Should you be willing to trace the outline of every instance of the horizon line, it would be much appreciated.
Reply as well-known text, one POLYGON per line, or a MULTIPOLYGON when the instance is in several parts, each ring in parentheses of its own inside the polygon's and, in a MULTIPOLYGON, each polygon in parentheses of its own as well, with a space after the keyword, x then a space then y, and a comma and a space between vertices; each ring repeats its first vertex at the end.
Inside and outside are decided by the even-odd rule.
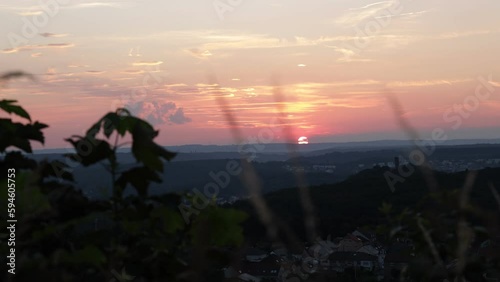
MULTIPOLYGON (((296 145, 300 147, 307 147, 317 145, 344 144, 376 143, 385 142, 411 142, 414 140, 408 139, 376 139, 378 140, 358 141, 330 142, 322 142, 305 144, 289 143, 285 142, 275 143, 261 143, 267 145, 285 145, 287 144, 296 145)), ((444 143, 452 141, 472 142, 476 141, 479 143, 467 144, 461 144, 464 145, 472 145, 493 144, 500 143, 500 139, 496 138, 459 138, 455 139, 451 139, 445 140, 436 145, 445 145, 444 143), (484 143, 487 142, 493 142, 494 143, 484 143)), ((199 144, 191 143, 193 144, 169 145, 162 145, 162 147, 172 147, 195 146, 215 146, 219 147, 230 146, 239 146, 242 144, 199 144)), ((34 149, 32 153, 42 153, 45 151, 51 151, 62 150, 75 149, 73 148, 66 148, 56 148, 34 149)), ((425 141, 434 141, 431 139, 419 139, 425 141)), ((132 147, 123 147, 118 150, 125 149, 129 149, 132 147)))

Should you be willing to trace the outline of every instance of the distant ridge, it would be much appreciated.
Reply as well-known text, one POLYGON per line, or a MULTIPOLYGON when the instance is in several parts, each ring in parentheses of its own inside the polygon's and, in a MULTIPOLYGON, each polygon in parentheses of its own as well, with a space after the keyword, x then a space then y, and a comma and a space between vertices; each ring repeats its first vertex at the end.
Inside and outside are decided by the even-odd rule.
MULTIPOLYGON (((295 147, 298 152, 309 152, 335 149, 343 151, 350 151, 352 148, 358 150, 363 149, 393 147, 403 147, 414 146, 413 141, 407 140, 377 140, 373 141, 341 142, 315 143, 304 145, 298 145, 295 147)), ((240 152, 240 145, 214 145, 192 144, 185 144, 187 145, 165 146, 169 150, 182 153, 206 153, 229 152, 240 152)), ((500 139, 451 139, 437 145, 451 146, 456 145, 496 144, 500 144, 500 139)), ((269 143, 264 145, 263 149, 258 152, 260 153, 288 153, 288 143, 269 143)), ((72 152, 72 149, 58 148, 48 149, 34 150, 34 154, 59 154, 72 152)), ((130 148, 124 148, 118 151, 121 152, 130 152, 130 148)), ((250 145, 246 145, 243 149, 252 146, 250 145)))

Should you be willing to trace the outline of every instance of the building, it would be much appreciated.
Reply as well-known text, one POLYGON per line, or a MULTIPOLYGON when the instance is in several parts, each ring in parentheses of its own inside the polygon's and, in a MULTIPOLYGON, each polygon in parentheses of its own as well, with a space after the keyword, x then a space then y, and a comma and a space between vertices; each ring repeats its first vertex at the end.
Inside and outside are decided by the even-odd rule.
POLYGON ((262 279, 269 279, 273 280, 277 279, 280 271, 281 265, 281 261, 279 257, 275 255, 270 255, 257 262, 253 261, 255 262, 245 260, 241 262, 239 266, 237 271, 240 275, 244 274, 262 279))
POLYGON ((250 262, 259 262, 263 260, 267 257, 268 257, 268 252, 255 248, 249 248, 245 251, 244 256, 245 254, 245 259, 250 262))
POLYGON ((363 245, 363 240, 351 234, 348 234, 338 242, 338 251, 349 252, 354 252, 361 248, 363 245))
POLYGON ((362 269, 372 271, 377 267, 377 257, 372 255, 360 252, 333 252, 329 257, 330 265, 331 269, 340 272, 344 272, 346 268, 362 269))

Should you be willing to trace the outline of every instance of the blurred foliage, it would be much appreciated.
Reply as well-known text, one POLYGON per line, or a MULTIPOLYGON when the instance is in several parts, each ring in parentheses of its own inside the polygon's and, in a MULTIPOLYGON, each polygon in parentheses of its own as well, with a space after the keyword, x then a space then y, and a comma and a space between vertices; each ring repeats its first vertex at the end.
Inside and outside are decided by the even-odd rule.
MULTIPOLYGON (((471 200, 471 191, 477 176, 477 172, 468 172, 462 188, 444 189, 429 193, 420 200, 417 204, 399 211, 393 210, 390 204, 384 202, 379 209, 386 218, 386 223, 379 226, 378 233, 383 236, 389 242, 402 242, 410 248, 410 258, 408 266, 400 270, 399 275, 394 281, 491 281, 484 278, 484 274, 500 270, 500 246, 498 242, 500 231, 498 209, 488 209, 471 200), (493 246, 484 247, 485 242, 493 246), (494 244, 498 245, 495 250, 494 244)), ((487 189, 483 189, 483 193, 487 193, 487 189)), ((482 184, 483 188, 488 185, 482 184)))
MULTIPOLYGON (((45 142, 43 130, 48 126, 32 120, 28 112, 12 100, 0 100, 0 109, 8 115, 14 114, 26 122, 16 122, 9 118, 0 118, 0 169, 4 172, 11 168, 15 169, 16 197, 16 275, 9 275, 3 270, 1 281, 210 281, 210 277, 220 277, 222 267, 226 265, 224 248, 240 245, 243 240, 240 224, 246 217, 242 212, 209 206, 190 224, 185 223, 177 208, 183 199, 182 195, 167 193, 160 196, 148 196, 148 188, 151 182, 161 182, 160 174, 163 170, 163 162, 172 160, 176 154, 168 151, 153 141, 159 134, 148 122, 131 115, 125 108, 110 112, 90 127, 84 136, 73 136, 66 139, 75 149, 75 153, 65 155, 65 161, 58 160, 37 162, 28 156, 32 151, 30 141, 45 142), (71 171, 75 165, 89 166, 101 165, 109 172, 110 184, 113 189, 113 197, 108 201, 90 201, 75 185, 71 171), (131 148, 138 165, 125 171, 120 167, 116 155, 120 139, 129 134, 132 138, 131 148), (125 197, 122 192, 130 186, 138 193, 125 197), (204 274, 209 266, 212 271, 212 276, 204 274), (204 248, 196 248, 202 243, 204 248)), ((0 253, 8 254, 6 220, 2 211, 0 242, 0 253)), ((21 72, 14 72, 0 76, 0 82, 28 75, 21 72)), ((1 206, 6 207, 8 192, 4 191, 0 196, 1 206)), ((3 172, 0 176, 0 185, 7 188, 7 175, 3 172)), ((0 263, 6 265, 6 257, 2 256, 0 263)))

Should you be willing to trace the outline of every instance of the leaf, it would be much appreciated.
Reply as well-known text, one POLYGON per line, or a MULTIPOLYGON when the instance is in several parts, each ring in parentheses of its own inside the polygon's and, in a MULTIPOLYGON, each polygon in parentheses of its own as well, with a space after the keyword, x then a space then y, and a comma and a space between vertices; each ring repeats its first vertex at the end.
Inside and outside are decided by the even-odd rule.
POLYGON ((9 146, 13 146, 18 148, 28 153, 32 153, 32 148, 30 143, 28 139, 24 138, 14 137, 12 138, 10 143, 9 146))
POLYGON ((132 130, 137 122, 137 119, 133 117, 127 116, 123 117, 123 116, 120 117, 120 121, 116 128, 118 133, 122 136, 124 136, 127 132, 131 133, 133 131, 132 130))
POLYGON ((26 152, 31 153, 32 151, 31 146, 29 141, 32 140, 37 141, 43 144, 44 142, 44 135, 41 130, 49 126, 38 122, 32 124, 28 124, 16 123, 9 119, 0 119, 0 152, 4 152, 7 147, 13 146, 18 148, 26 152))
POLYGON ((1 100, 0 103, 0 108, 4 110, 5 112, 10 113, 8 114, 13 113, 19 116, 29 120, 31 123, 31 119, 30 116, 27 111, 24 110, 21 106, 15 105, 13 104, 17 103, 17 100, 1 100))
POLYGON ((143 164, 151 169, 158 171, 163 171, 163 165, 161 158, 169 161, 174 158, 177 154, 168 151, 152 141, 158 134, 150 124, 134 117, 130 117, 133 121, 134 126, 131 131, 132 137, 133 139, 132 152, 137 161, 142 162, 143 164))
POLYGON ((95 138, 102 128, 105 136, 109 138, 115 130, 123 137, 127 131, 128 133, 132 127, 133 120, 130 119, 130 112, 125 109, 119 109, 115 112, 111 112, 105 115, 90 128, 87 131, 86 136, 89 138, 95 138))
POLYGON ((18 131, 21 136, 21 137, 36 141, 38 141, 43 144, 45 139, 44 138, 43 132, 41 130, 48 127, 48 125, 37 122, 36 122, 32 124, 23 125, 19 124, 19 126, 18 131))
POLYGON ((82 165, 87 166, 91 165, 103 160, 108 159, 114 156, 114 153, 109 143, 103 140, 95 139, 90 139, 86 137, 75 136, 72 138, 64 139, 73 145, 77 152, 76 154, 65 154, 65 156, 77 162, 80 162, 82 165))
POLYGON ((149 186, 151 182, 161 183, 161 179, 157 173, 157 172, 152 170, 147 167, 136 167, 138 168, 133 168, 127 171, 123 172, 117 181, 117 185, 121 188, 122 192, 125 189, 127 184, 131 184, 137 191, 139 195, 143 197, 147 196, 147 191, 149 186))
POLYGON ((102 128, 105 135, 108 139, 115 130, 120 136, 124 136, 128 131, 132 136, 132 152, 136 160, 142 163, 151 170, 162 171, 163 167, 162 159, 169 161, 174 158, 176 154, 168 151, 155 143, 154 143, 153 139, 158 136, 159 132, 152 127, 149 123, 139 118, 131 116, 129 111, 125 109, 118 109, 115 113, 111 112, 105 115, 88 130, 86 134, 86 138, 93 141, 102 128))
POLYGON ((157 137, 159 132, 157 131, 147 122, 138 118, 130 116, 125 119, 129 125, 128 131, 131 133, 134 138, 138 139, 151 140, 156 137, 157 137))
POLYGON ((132 147, 132 152, 137 161, 143 163, 147 167, 152 170, 159 171, 163 171, 163 164, 159 156, 154 153, 153 146, 154 146, 152 142, 148 144, 138 142, 134 140, 132 147))
POLYGON ((155 149, 154 149, 157 154, 162 157, 166 160, 169 161, 173 159, 177 154, 178 153, 171 152, 165 149, 164 148, 157 145, 156 147, 155 145, 155 149))
MULTIPOLYGON (((86 136, 90 139, 91 139, 95 138, 102 128, 105 136, 109 138, 113 132, 115 130, 120 127, 120 125, 121 121, 119 116, 115 113, 108 113, 97 122, 88 130, 87 131, 86 136)), ((119 134, 122 135, 123 137, 123 134, 119 134)))

